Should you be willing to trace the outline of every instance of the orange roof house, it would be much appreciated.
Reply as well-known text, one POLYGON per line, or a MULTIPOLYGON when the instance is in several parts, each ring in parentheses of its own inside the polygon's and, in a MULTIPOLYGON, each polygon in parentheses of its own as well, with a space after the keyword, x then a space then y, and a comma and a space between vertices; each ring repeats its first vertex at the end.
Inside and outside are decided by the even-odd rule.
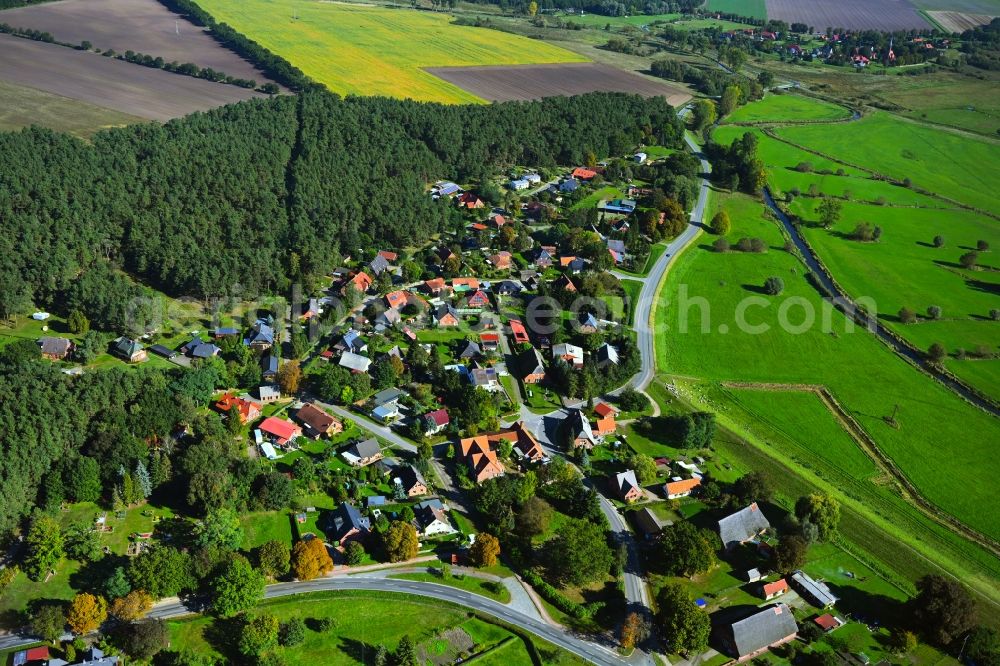
POLYGON ((789 586, 786 580, 783 578, 779 580, 771 583, 763 583, 761 590, 763 596, 767 601, 783 594, 789 590, 789 586))
POLYGON ((469 192, 465 192, 457 198, 459 206, 470 210, 483 208, 485 205, 482 199, 473 193, 469 192))
POLYGON ((470 308, 478 308, 487 307, 489 304, 489 297, 481 290, 476 289, 467 299, 467 306, 470 308))
POLYGON ((378 256, 379 256, 385 259, 389 262, 395 262, 398 258, 398 254, 394 252, 382 250, 378 252, 378 256))
POLYGON ((446 287, 445 279, 438 277, 424 282, 424 287, 427 292, 432 295, 435 296, 439 295, 446 287))
POLYGON ((615 433, 617 428, 617 424, 613 416, 609 416, 604 418, 603 418, 596 421, 593 431, 594 435, 600 437, 604 437, 615 433))
POLYGON ((452 287, 455 291, 470 290, 475 290, 480 288, 480 283, 478 279, 474 277, 457 277, 452 280, 452 287))
POLYGON ((239 416, 241 423, 247 423, 255 420, 261 416, 261 409, 260 405, 250 400, 227 393, 218 400, 215 404, 215 408, 221 412, 232 415, 235 411, 239 416))
POLYGON ((576 258, 576 256, 563 256, 559 258, 560 267, 565 268, 569 266, 576 258))
POLYGON ((512 264, 512 254, 508 251, 501 251, 489 257, 490 263, 498 270, 506 270, 511 268, 512 264))
POLYGON ((367 292, 371 287, 373 283, 372 279, 363 270, 351 278, 344 286, 341 291, 342 294, 346 294, 348 288, 353 288, 362 293, 367 292))
POLYGON ((496 215, 491 218, 490 222, 498 228, 498 229, 505 225, 507 222, 506 218, 502 215, 496 215))
POLYGON ((401 290, 397 290, 389 293, 385 296, 385 300, 389 308, 398 309, 406 305, 408 301, 407 293, 401 290))
POLYGON ((579 167, 574 169, 572 173, 572 177, 581 180, 591 180, 597 175, 596 171, 582 167, 579 167))
POLYGON ((571 279, 564 275, 555 280, 553 284, 555 288, 563 290, 570 293, 574 293, 577 292, 577 288, 571 279))
POLYGON ((664 486, 664 492, 668 499, 676 499, 688 496, 694 491, 694 489, 701 485, 701 479, 697 477, 682 479, 675 476, 672 480, 667 482, 664 486))
POLYGON ((594 413, 601 419, 616 415, 618 410, 608 403, 604 402, 601 402, 594 407, 594 413))
POLYGON ((468 463, 474 480, 478 483, 503 474, 503 467, 496 455, 497 450, 502 441, 508 441, 529 461, 536 462, 544 458, 545 454, 536 438, 528 430, 524 423, 519 421, 508 429, 492 433, 485 433, 460 440, 457 456, 468 463))

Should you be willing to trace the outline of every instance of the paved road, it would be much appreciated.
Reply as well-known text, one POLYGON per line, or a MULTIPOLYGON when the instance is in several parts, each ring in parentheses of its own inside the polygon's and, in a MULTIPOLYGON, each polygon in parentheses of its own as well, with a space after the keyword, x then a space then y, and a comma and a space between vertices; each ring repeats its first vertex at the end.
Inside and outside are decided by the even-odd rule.
POLYGON ((377 423, 357 413, 336 405, 314 400, 318 405, 335 413, 342 418, 352 421, 361 428, 384 439, 397 448, 412 453, 417 453, 416 445, 395 433, 392 429, 377 423))
MULTIPOLYGON (((551 626, 488 598, 458 589, 434 583, 372 577, 355 577, 337 576, 302 582, 281 583, 269 586, 265 589, 265 598, 273 598, 313 592, 332 590, 356 590, 405 593, 453 603, 490 615, 534 634, 578 656, 591 664, 612 666, 648 664, 654 663, 647 656, 638 652, 629 659, 621 658, 611 646, 600 645, 580 638, 564 629, 551 626)), ((165 619, 186 615, 192 612, 179 601, 159 606, 149 613, 148 617, 165 619)))
MULTIPOLYGON (((639 390, 645 390, 655 377, 655 327, 651 317, 657 293, 667 271, 677 254, 693 242, 700 232, 706 210, 710 187, 707 178, 702 177, 697 202, 691 214, 689 226, 678 236, 668 244, 667 248, 651 269, 647 277, 640 279, 643 283, 635 308, 633 327, 637 334, 637 343, 642 359, 642 368, 632 379, 630 383, 639 390)), ((691 149, 700 159, 702 171, 707 174, 712 168, 701 153, 699 147, 690 137, 686 136, 685 140, 691 149)), ((687 114, 682 112, 682 117, 687 114)))

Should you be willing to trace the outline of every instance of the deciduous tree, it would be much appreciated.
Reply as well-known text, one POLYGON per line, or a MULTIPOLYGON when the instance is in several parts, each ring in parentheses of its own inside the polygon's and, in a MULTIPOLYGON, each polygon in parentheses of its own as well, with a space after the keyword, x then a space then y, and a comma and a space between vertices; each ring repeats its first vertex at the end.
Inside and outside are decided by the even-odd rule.
POLYGON ((670 651, 685 654, 699 654, 707 648, 711 627, 708 614, 698 608, 684 587, 675 583, 669 583, 657 594, 657 622, 670 651))
POLYGON ((142 590, 133 590, 124 596, 114 599, 111 605, 110 610, 111 615, 124 622, 134 622, 144 616, 152 607, 153 599, 149 594, 142 590))
POLYGON ((476 535, 476 539, 469 550, 469 555, 470 563, 474 566, 482 568, 495 566, 498 562, 500 551, 500 545, 498 539, 490 533, 485 532, 481 532, 476 535))
POLYGON ((333 563, 324 543, 318 538, 297 541, 292 551, 291 566, 293 575, 300 581, 310 580, 327 573, 333 569, 333 563))
POLYGON ((286 544, 278 540, 270 540, 261 545, 257 550, 257 561, 259 569, 264 576, 274 578, 287 574, 290 568, 290 550, 286 544))
POLYGON ((99 628, 108 617, 107 601, 103 597, 87 593, 80 593, 75 596, 69 607, 66 617, 67 623, 72 631, 77 634, 86 634, 99 628))
POLYGON ((220 616, 227 617, 247 610, 255 606, 263 597, 265 582, 263 575, 252 567, 248 560, 240 555, 233 555, 222 567, 211 583, 213 611, 220 616))
POLYGON ((946 646, 974 626, 976 622, 976 605, 967 589, 958 581, 938 575, 926 575, 917 582, 918 595, 909 602, 911 625, 937 645, 946 646))
POLYGON ((408 522, 402 521, 393 521, 383 536, 383 542, 387 557, 389 562, 400 562, 415 558, 418 551, 419 541, 414 526, 408 522))

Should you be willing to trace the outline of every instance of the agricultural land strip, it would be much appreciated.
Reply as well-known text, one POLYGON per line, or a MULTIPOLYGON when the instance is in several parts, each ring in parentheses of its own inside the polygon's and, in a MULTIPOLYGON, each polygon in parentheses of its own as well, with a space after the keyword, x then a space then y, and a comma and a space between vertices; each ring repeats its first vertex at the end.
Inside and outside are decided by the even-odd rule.
POLYGON ((140 122, 144 119, 85 102, 29 87, 0 81, 0 97, 4 102, 0 109, 0 130, 5 131, 18 129, 32 125, 47 127, 54 130, 66 132, 82 138, 87 138, 102 129, 140 122))
POLYGON ((945 31, 955 33, 960 33, 974 28, 978 26, 987 24, 992 20, 993 16, 984 14, 975 14, 953 11, 926 11, 927 15, 945 31))
POLYGON ((691 97, 686 92, 658 80, 598 63, 569 63, 571 64, 426 68, 426 71, 478 97, 491 101, 527 100, 560 95, 575 95, 590 92, 620 92, 651 96, 664 96, 674 106, 682 104, 691 97))
POLYGON ((908 0, 882 0, 876 3, 865 0, 842 0, 838 2, 830 2, 794 0, 766 0, 767 17, 788 22, 801 22, 821 32, 828 28, 844 28, 853 30, 872 29, 887 31, 914 29, 926 29, 930 27, 927 21, 908 0))
POLYGON ((247 89, 176 74, 61 46, 28 40, 4 34, 0 36, 0 80, 31 87, 146 119, 163 121, 204 110, 263 95, 247 89))
POLYGON ((3 11, 3 22, 13 26, 49 32, 59 41, 76 44, 87 41, 99 50, 112 49, 119 53, 131 51, 161 58, 166 62, 191 63, 203 68, 211 68, 236 78, 255 80, 258 85, 268 82, 267 77, 250 63, 218 43, 204 29, 173 13, 155 0, 60 0, 3 11))
POLYGON ((286 0, 245 0, 239 3, 209 0, 202 5, 218 20, 225 22, 273 52, 287 59, 313 79, 342 94, 378 95, 448 103, 482 102, 481 98, 424 71, 428 67, 537 64, 586 61, 583 56, 543 42, 484 28, 456 25, 449 15, 383 7, 286 0))

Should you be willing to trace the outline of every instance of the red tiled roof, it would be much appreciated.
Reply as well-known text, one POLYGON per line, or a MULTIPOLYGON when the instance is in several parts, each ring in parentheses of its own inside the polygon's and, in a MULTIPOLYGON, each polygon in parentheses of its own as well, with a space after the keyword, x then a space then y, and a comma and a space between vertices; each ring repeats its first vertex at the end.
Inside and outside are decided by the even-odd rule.
POLYGON ((833 615, 828 613, 815 618, 814 622, 819 626, 826 631, 830 631, 838 627, 840 623, 837 620, 833 615))
POLYGON ((613 415, 617 413, 616 409, 608 403, 603 402, 598 404, 594 407, 594 411, 598 416, 602 418, 613 415))
POLYGON ((594 178, 597 174, 597 172, 593 170, 581 167, 574 169, 572 173, 572 177, 584 180, 588 180, 594 178))
POLYGON ((289 421, 276 417, 269 417, 259 425, 259 429, 280 439, 286 441, 301 433, 299 427, 289 421))
POLYGON ((385 297, 385 299, 390 308, 399 308, 407 304, 407 296, 406 291, 398 290, 388 293, 385 297))
POLYGON ((378 255, 390 262, 396 261, 398 257, 397 253, 389 251, 379 251, 378 255))
POLYGON ((701 484, 701 480, 697 477, 693 477, 688 479, 683 479, 679 481, 668 481, 664 487, 666 494, 671 495, 688 492, 701 484))
POLYGON ((524 343, 530 341, 526 330, 523 324, 517 320, 510 320, 509 324, 516 343, 524 343))
POLYGON ((430 419, 438 426, 446 426, 450 421, 449 416, 446 409, 439 409, 426 414, 425 417, 430 419))
POLYGON ((765 596, 770 596, 788 591, 789 586, 786 580, 783 578, 772 583, 767 583, 763 585, 763 589, 765 596))

